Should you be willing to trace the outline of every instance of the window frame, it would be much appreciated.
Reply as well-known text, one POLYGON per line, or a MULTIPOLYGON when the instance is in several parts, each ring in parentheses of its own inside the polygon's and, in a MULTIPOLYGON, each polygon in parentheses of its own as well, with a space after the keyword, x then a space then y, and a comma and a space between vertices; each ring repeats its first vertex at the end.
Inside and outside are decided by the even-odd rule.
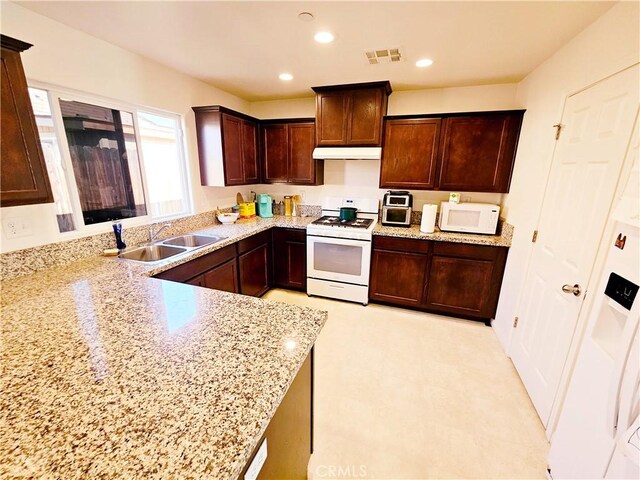
POLYGON ((184 134, 185 120, 183 115, 153 107, 143 106, 98 95, 83 92, 35 80, 27 79, 27 86, 46 91, 50 109, 56 138, 60 147, 65 181, 72 206, 72 214, 75 230, 58 233, 63 240, 87 236, 111 231, 113 222, 103 222, 89 225, 85 225, 68 142, 65 130, 60 106, 59 99, 81 102, 101 107, 129 112, 132 116, 144 196, 147 213, 140 216, 118 220, 126 228, 147 225, 161 221, 165 221, 185 217, 193 214, 193 195, 190 175, 188 151, 186 147, 184 134), (182 188, 185 199, 185 210, 177 214, 155 217, 151 215, 147 171, 140 133, 138 112, 172 118, 176 121, 177 131, 177 148, 180 159, 180 171, 182 175, 182 188))

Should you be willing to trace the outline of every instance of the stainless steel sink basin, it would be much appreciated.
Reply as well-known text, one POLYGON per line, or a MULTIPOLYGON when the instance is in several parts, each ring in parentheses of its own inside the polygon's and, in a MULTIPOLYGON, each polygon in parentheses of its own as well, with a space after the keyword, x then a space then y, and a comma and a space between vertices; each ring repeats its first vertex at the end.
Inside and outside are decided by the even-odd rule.
POLYGON ((186 234, 167 239, 162 242, 163 245, 172 245, 193 248, 201 247, 215 243, 226 238, 227 237, 220 237, 211 235, 197 234, 186 234))
POLYGON ((148 245, 123 252, 118 255, 121 258, 143 262, 151 262, 158 261, 186 252, 188 248, 183 248, 158 244, 154 245, 148 245))

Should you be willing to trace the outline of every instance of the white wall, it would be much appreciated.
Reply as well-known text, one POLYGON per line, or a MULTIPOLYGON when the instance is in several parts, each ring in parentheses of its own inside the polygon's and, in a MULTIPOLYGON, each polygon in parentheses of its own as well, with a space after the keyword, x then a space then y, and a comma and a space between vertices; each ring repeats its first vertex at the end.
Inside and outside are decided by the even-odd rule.
POLYGON ((531 250, 531 235, 536 226, 555 143, 555 130, 552 126, 560 121, 565 97, 639 61, 639 3, 621 1, 531 73, 517 87, 517 102, 527 109, 521 134, 510 193, 505 199, 504 207, 508 220, 515 225, 515 233, 506 268, 496 319, 493 326, 504 348, 508 349, 513 329, 512 322, 517 313, 517 307, 531 250))
MULTIPOLYGON (((162 65, 30 11, 20 6, 5 1, 0 5, 2 33, 33 44, 32 48, 21 55, 28 80, 33 80, 129 103, 157 108, 184 115, 186 140, 194 198, 195 212, 209 211, 217 205, 232 205, 238 188, 217 188, 200 186, 194 114, 190 108, 195 105, 222 104, 230 108, 245 112, 249 110, 248 102, 162 65)), ((5 252, 53 242, 78 235, 74 234, 63 237, 58 233, 53 204, 5 208, 0 210, 2 218, 25 217, 31 220, 34 232, 32 236, 9 239, 3 233, 0 244, 0 251, 5 252)), ((104 225, 105 231, 110 230, 110 225, 104 225)))
MULTIPOLYGON (((496 85, 392 92, 389 98, 388 114, 393 115, 418 114, 492 110, 505 110, 523 108, 516 98, 517 84, 496 85)), ((303 194, 305 203, 312 204, 320 204, 325 196, 341 196, 346 195, 377 198, 381 199, 385 189, 378 189, 379 179, 380 161, 329 160, 325 162, 325 181, 323 186, 315 187, 305 187, 282 185, 272 185, 261 187, 261 192, 272 194, 279 200, 283 195, 296 194, 303 194)), ((315 99, 311 97, 291 100, 255 102, 250 105, 250 114, 259 118, 311 118, 315 116, 315 99)), ((448 198, 448 192, 414 191, 414 204, 419 207, 424 203, 437 203, 448 198)), ((463 195, 464 201, 476 201, 502 204, 503 195, 493 194, 467 193, 463 195)))

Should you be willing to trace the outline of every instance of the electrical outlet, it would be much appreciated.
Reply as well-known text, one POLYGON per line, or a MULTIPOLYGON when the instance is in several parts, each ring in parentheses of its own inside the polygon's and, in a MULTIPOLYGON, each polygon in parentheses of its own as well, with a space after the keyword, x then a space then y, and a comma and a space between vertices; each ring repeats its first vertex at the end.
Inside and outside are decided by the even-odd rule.
POLYGON ((306 204, 306 193, 304 190, 300 192, 301 203, 304 204, 306 204))
POLYGON ((2 222, 4 233, 7 238, 16 238, 29 236, 33 235, 32 222, 26 218, 16 217, 10 218, 4 218, 2 222))

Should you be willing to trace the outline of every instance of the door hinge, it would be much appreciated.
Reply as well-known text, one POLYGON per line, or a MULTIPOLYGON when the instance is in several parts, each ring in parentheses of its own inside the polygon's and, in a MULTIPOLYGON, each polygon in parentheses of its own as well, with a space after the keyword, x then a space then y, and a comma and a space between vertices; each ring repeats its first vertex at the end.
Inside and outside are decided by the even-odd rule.
POLYGON ((538 234, 538 230, 534 230, 532 237, 532 243, 535 243, 537 240, 538 234))
POLYGON ((552 126, 555 128, 556 128, 556 133, 555 138, 557 141, 560 137, 562 129, 564 126, 563 124, 559 123, 552 126))
POLYGON ((515 316, 517 317, 514 317, 513 328, 516 328, 518 324, 519 317, 515 316))

